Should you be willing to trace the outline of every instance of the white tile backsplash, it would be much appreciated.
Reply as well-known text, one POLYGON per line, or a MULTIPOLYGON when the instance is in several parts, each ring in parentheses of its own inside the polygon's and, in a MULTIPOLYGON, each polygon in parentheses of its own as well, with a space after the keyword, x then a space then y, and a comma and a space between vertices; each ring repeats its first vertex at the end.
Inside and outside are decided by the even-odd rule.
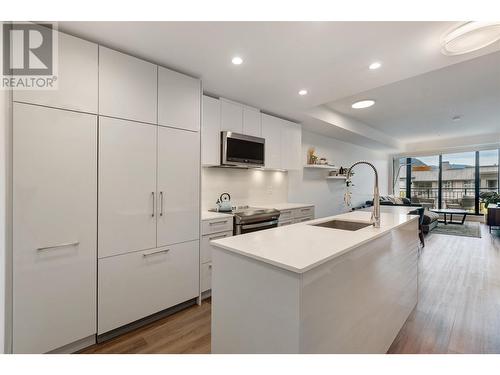
POLYGON ((204 210, 215 207, 215 203, 222 192, 229 192, 233 205, 251 205, 273 203, 287 202, 288 186, 288 177, 287 172, 252 169, 214 168, 202 167, 202 209, 204 210))

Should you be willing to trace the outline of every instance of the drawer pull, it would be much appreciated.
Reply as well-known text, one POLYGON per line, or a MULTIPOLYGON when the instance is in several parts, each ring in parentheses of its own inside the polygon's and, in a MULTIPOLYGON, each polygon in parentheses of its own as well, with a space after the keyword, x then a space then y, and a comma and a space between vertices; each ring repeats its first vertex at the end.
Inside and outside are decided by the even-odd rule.
POLYGON ((212 240, 219 239, 227 237, 227 234, 222 234, 224 235, 212 236, 214 237, 209 237, 209 240, 212 240))
POLYGON ((310 210, 310 208, 304 208, 300 210, 303 212, 305 212, 310 210))
POLYGON ((79 245, 79 241, 74 241, 76 242, 63 243, 51 246, 37 248, 37 251, 41 251, 58 248, 64 247, 75 246, 79 245))
POLYGON ((209 222, 209 225, 224 224, 228 222, 227 220, 223 220, 221 221, 213 222, 209 222))
POLYGON ((163 249, 165 250, 160 250, 148 253, 143 253, 143 256, 144 258, 147 257, 158 254, 165 253, 169 252, 171 250, 169 249, 163 249))

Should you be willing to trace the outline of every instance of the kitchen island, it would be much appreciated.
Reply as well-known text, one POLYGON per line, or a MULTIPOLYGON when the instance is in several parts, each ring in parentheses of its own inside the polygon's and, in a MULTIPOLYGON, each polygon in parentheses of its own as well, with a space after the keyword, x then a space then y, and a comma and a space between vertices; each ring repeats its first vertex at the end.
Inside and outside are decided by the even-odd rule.
POLYGON ((369 223, 371 212, 358 211, 213 241, 212 264, 212 353, 385 353, 415 306, 417 301, 418 216, 408 215, 408 210, 399 208, 381 213, 381 228, 367 226, 354 231, 315 226, 335 220, 348 221, 352 223, 369 223))

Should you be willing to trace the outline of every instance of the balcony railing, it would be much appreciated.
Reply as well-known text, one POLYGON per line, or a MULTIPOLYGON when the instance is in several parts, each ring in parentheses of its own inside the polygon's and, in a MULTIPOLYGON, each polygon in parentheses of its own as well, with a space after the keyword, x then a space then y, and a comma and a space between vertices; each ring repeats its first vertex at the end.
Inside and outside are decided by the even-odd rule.
MULTIPOLYGON (((442 208, 452 208, 463 209, 471 212, 475 211, 475 188, 448 188, 442 187, 442 208)), ((438 208, 439 188, 411 188, 411 198, 415 200, 419 200, 422 204, 430 208, 438 208)), ((480 193, 483 192, 496 191, 496 188, 480 188, 480 193)), ((405 192, 401 191, 402 196, 404 196, 405 192)), ((482 211, 482 205, 480 205, 480 211, 482 211)))

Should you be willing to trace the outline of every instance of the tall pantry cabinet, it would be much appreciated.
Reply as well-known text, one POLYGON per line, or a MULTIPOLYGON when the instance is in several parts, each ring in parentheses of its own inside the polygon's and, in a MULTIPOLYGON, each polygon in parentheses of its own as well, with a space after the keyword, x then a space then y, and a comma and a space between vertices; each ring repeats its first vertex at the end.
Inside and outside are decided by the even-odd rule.
POLYGON ((199 293, 200 110, 201 84, 198 80, 122 53, 60 33, 59 58, 59 91, 15 92, 13 98, 13 348, 14 353, 42 353, 56 350, 73 351, 95 341, 97 336, 197 297, 199 293))

